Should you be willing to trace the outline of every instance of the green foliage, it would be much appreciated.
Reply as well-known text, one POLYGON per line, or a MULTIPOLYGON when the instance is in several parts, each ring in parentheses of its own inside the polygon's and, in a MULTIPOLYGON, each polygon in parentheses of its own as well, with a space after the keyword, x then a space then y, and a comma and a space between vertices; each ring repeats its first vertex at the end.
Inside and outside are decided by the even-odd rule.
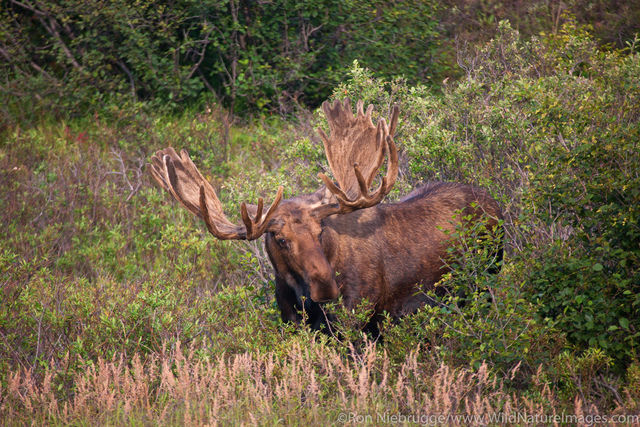
POLYGON ((527 39, 542 32, 557 33, 566 22, 566 18, 570 16, 581 26, 588 26, 594 38, 602 44, 625 48, 627 42, 633 40, 640 29, 640 6, 635 2, 627 2, 615 0, 569 0, 561 2, 549 2, 545 0, 512 1, 494 0, 476 1, 454 0, 443 0, 442 5, 446 12, 441 15, 441 25, 448 37, 444 40, 455 38, 456 44, 486 42, 494 36, 497 23, 506 19, 527 39))
POLYGON ((401 360, 406 356, 406 352, 420 345, 424 346, 430 358, 440 363, 470 365, 477 368, 483 363, 488 363, 497 371, 505 375, 516 366, 524 367, 529 372, 535 371, 540 364, 548 363, 564 342, 558 332, 536 320, 537 305, 529 301, 522 283, 513 282, 512 266, 501 274, 497 274, 502 266, 501 249, 503 242, 502 221, 490 228, 483 220, 471 222, 471 216, 460 216, 454 231, 450 233, 451 245, 448 249, 447 263, 451 271, 445 274, 434 291, 426 292, 434 304, 422 308, 417 313, 390 326, 383 335, 393 355, 401 360))
POLYGON ((2 67, 8 78, 7 86, 0 89, 0 93, 7 102, 4 114, 26 117, 34 108, 54 109, 61 115, 99 109, 104 104, 149 100, 154 108, 175 108, 214 95, 234 112, 265 111, 287 112, 301 102, 315 106, 326 98, 333 86, 343 78, 346 69, 356 57, 387 76, 404 74, 413 81, 429 78, 441 70, 434 52, 438 49, 436 2, 412 1, 400 3, 322 0, 302 2, 251 2, 242 0, 165 2, 156 0, 146 0, 133 3, 124 1, 10 2, 0 13, 0 47, 4 59, 2 67))
MULTIPOLYGON (((6 122, 31 121, 36 112, 55 112, 58 116, 79 115, 115 103, 124 104, 147 100, 150 108, 178 110, 185 104, 199 105, 216 98, 235 113, 266 112, 290 113, 300 105, 317 106, 345 76, 352 62, 356 60, 385 78, 403 76, 412 84, 420 83, 439 87, 443 78, 459 75, 460 49, 468 46, 468 41, 488 40, 500 31, 497 24, 508 18, 528 39, 541 33, 558 34, 568 20, 575 19, 580 25, 591 24, 599 44, 608 43, 634 50, 640 12, 639 6, 612 0, 576 0, 550 5, 540 0, 529 2, 509 2, 502 0, 467 2, 452 0, 443 2, 413 0, 398 2, 347 0, 284 1, 254 2, 246 0, 202 1, 184 0, 169 2, 160 0, 124 1, 9 1, 0 11, 0 69, 7 77, 0 87, 0 110, 6 122)), ((500 67, 500 60, 487 65, 500 67)))
POLYGON ((607 383, 601 380, 608 372, 613 363, 612 358, 605 353, 602 349, 592 347, 588 349, 581 354, 577 355, 567 352, 561 353, 553 360, 552 365, 554 369, 552 372, 556 376, 555 381, 567 397, 579 395, 581 396, 597 394, 611 398, 611 390, 606 388, 607 383))
MULTIPOLYGON (((640 271, 638 213, 640 186, 638 178, 640 114, 639 56, 600 52, 585 31, 570 22, 554 34, 527 43, 504 21, 495 39, 463 57, 468 78, 445 88, 441 96, 421 87, 409 88, 401 82, 374 78, 370 72, 355 65, 350 82, 337 88, 335 97, 358 95, 384 111, 393 103, 398 103, 403 114, 396 135, 402 158, 400 187, 409 188, 422 181, 443 180, 470 182, 487 188, 503 205, 507 235, 508 270, 500 276, 500 288, 517 290, 507 301, 511 304, 523 299, 535 305, 536 319, 523 312, 524 321, 551 325, 566 334, 569 344, 579 349, 598 346, 615 359, 618 370, 635 358, 639 342, 640 306, 638 287, 640 271)), ((487 289, 496 285, 490 280, 486 282, 487 289)))
MULTIPOLYGON (((144 162, 152 149, 182 139, 187 133, 204 139, 189 140, 189 148, 197 157, 200 152, 211 158, 210 140, 224 131, 211 118, 214 110, 202 115, 153 119, 140 112, 133 122, 129 110, 121 110, 104 119, 96 116, 68 123, 48 124, 24 131, 17 127, 0 145, 1 181, 6 189, 0 197, 2 233, 0 268, 2 279, 2 304, 0 308, 1 353, 3 373, 10 365, 36 367, 49 364, 65 364, 71 372, 89 360, 121 354, 160 352, 164 344, 196 342, 217 350, 272 347, 277 339, 273 332, 281 326, 273 298, 273 285, 265 279, 264 265, 268 262, 262 252, 210 239, 201 224, 167 200, 165 196, 152 186, 144 162), (236 288, 219 285, 231 282, 240 287, 236 288), (265 335, 256 334, 261 328, 265 335)), ((239 150, 246 150, 243 134, 234 135, 228 154, 230 162, 247 167, 252 163, 237 158, 239 150)), ((252 146, 258 162, 272 149, 270 140, 252 146)), ((215 165, 224 160, 212 156, 215 165)))

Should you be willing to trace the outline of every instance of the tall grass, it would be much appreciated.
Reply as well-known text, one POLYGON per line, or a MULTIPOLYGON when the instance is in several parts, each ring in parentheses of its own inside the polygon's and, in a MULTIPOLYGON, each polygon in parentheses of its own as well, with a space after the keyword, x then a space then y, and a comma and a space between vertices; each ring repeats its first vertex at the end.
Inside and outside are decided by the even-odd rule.
MULTIPOLYGON (((566 413, 580 417, 603 415, 597 406, 588 404, 578 397, 568 405, 559 401, 553 390, 536 374, 532 379, 534 386, 527 395, 514 393, 483 364, 476 370, 452 368, 443 364, 432 371, 418 361, 416 348, 400 365, 393 366, 386 352, 370 342, 348 358, 318 341, 305 345, 294 340, 284 357, 270 352, 223 354, 212 357, 200 358, 194 348, 186 348, 179 343, 158 353, 143 356, 136 354, 127 361, 121 353, 110 360, 100 358, 70 378, 74 392, 63 401, 58 398, 59 371, 47 368, 39 379, 27 370, 17 371, 10 375, 3 389, 0 413, 13 423, 62 424, 82 423, 101 424, 209 425, 248 424, 325 425, 347 420, 356 421, 396 415, 435 415, 448 417, 449 424, 467 424, 470 419, 479 424, 491 424, 491 417, 510 419, 523 414, 541 419, 566 413)), ((625 408, 617 407, 611 414, 625 413, 625 408)), ((517 366, 511 373, 511 378, 517 374, 517 366)))

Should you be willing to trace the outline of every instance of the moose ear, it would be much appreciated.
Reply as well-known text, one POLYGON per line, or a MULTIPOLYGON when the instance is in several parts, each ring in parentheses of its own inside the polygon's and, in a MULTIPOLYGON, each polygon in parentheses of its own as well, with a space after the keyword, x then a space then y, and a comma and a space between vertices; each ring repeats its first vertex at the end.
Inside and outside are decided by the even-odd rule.
POLYGON ((321 203, 325 205, 328 204, 337 203, 337 199, 333 193, 325 186, 323 186, 315 193, 319 193, 320 197, 321 203))
POLYGON ((309 198, 311 203, 308 207, 312 209, 325 205, 338 203, 338 201, 334 194, 325 186, 323 184, 318 190, 311 194, 309 198))

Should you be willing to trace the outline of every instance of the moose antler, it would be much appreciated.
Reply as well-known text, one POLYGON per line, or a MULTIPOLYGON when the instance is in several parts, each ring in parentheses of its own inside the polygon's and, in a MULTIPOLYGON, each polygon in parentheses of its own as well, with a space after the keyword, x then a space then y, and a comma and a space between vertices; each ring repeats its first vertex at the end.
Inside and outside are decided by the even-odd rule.
POLYGON ((322 129, 317 129, 323 141, 330 168, 338 184, 338 187, 324 174, 320 172, 319 177, 338 200, 339 207, 334 209, 323 208, 322 216, 338 213, 344 213, 373 206, 379 203, 394 185, 398 172, 398 154, 393 138, 397 124, 399 112, 397 105, 392 108, 389 126, 382 117, 374 127, 371 118, 373 106, 369 105, 364 113, 363 102, 358 100, 356 107, 356 116, 352 112, 349 99, 343 102, 335 101, 333 106, 325 101, 322 106, 329 125, 330 136, 326 135, 322 129), (370 194, 369 188, 386 155, 389 159, 386 176, 382 178, 379 188, 370 194))
MULTIPOLYGON (((181 150, 179 156, 171 146, 152 155, 151 172, 156 181, 188 210, 204 220, 209 231, 216 237, 223 240, 234 239, 255 240, 265 232, 269 222, 282 198, 283 189, 280 185, 275 199, 265 215, 263 215, 263 199, 259 198, 255 216, 251 218, 248 211, 247 205, 243 202, 240 207, 244 225, 236 225, 229 221, 223 212, 221 204, 213 188, 198 170, 185 150, 181 150)), ((251 210, 256 206, 250 205, 251 210)))

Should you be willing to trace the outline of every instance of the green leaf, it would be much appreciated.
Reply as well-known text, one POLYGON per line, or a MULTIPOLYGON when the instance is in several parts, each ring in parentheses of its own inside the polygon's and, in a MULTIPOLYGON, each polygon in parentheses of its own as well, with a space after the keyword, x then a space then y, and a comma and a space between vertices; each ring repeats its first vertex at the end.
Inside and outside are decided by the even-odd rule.
POLYGON ((602 264, 598 263, 597 263, 593 265, 592 269, 597 272, 604 270, 602 264))
POLYGON ((629 322, 627 318, 622 317, 620 318, 619 319, 619 323, 622 328, 626 330, 630 329, 629 328, 629 322))

